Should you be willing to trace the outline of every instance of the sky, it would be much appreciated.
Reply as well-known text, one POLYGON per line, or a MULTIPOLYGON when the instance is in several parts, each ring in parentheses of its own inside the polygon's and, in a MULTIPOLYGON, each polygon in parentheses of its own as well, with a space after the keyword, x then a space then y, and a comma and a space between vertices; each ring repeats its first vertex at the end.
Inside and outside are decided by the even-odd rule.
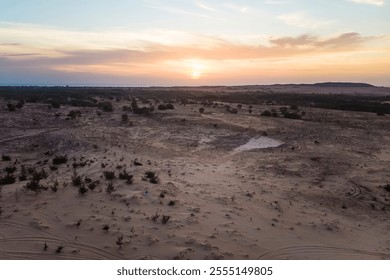
POLYGON ((331 81, 365 82, 380 86, 390 86, 390 0, 303 0, 299 1, 287 0, 128 0, 0 0, 0 85, 75 85, 116 86, 233 85, 289 83, 309 83, 331 81))

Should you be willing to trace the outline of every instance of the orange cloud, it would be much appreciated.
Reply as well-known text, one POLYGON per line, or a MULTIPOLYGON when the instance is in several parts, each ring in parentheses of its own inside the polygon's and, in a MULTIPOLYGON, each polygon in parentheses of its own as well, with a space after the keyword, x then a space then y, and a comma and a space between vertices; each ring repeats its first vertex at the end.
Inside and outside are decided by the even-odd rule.
POLYGON ((154 42, 143 42, 142 48, 136 47, 124 47, 97 49, 64 50, 56 46, 52 48, 32 47, 26 44, 16 43, 0 44, 0 65, 9 68, 30 70, 43 69, 66 73, 79 73, 105 75, 125 77, 155 77, 181 81, 187 79, 199 83, 222 83, 233 80, 237 82, 265 78, 269 80, 278 78, 284 80, 302 77, 320 77, 326 75, 353 77, 362 77, 366 74, 373 76, 379 73, 390 73, 390 53, 388 48, 371 46, 378 40, 388 40, 388 38, 365 37, 357 33, 346 33, 328 38, 320 38, 316 36, 306 34, 295 37, 288 37, 270 38, 268 44, 255 46, 234 44, 226 40, 201 36, 201 41, 208 42, 204 45, 182 44, 162 44, 154 42))

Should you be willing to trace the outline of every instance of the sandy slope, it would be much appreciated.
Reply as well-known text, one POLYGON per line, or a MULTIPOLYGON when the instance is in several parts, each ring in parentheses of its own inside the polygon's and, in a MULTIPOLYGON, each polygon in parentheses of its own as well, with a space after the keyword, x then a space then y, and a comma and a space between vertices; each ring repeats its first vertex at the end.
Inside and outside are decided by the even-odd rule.
POLYGON ((20 174, 20 165, 35 166, 37 170, 44 168, 50 176, 40 182, 47 186, 53 186, 56 179, 59 183, 58 192, 47 190, 36 194, 23 188, 27 181, 1 186, 0 258, 9 259, 390 259, 389 229, 390 195, 383 187, 390 179, 390 117, 379 117, 373 114, 309 109, 303 121, 278 118, 259 117, 258 112, 268 107, 254 106, 254 114, 249 114, 245 105, 237 115, 228 113, 222 108, 206 108, 206 114, 198 114, 198 105, 176 106, 174 111, 155 112, 151 117, 128 115, 133 125, 121 121, 121 103, 117 103, 115 112, 97 116, 94 109, 83 109, 81 118, 66 120, 66 114, 73 108, 49 109, 44 105, 28 104, 20 111, 8 112, 1 103, 0 113, 0 154, 11 155, 12 162, 0 161, 1 176, 5 176, 4 168, 17 160, 15 176, 20 174), (239 146, 266 133, 269 137, 285 143, 276 148, 234 151, 239 146), (131 185, 114 178, 115 191, 110 194, 105 191, 108 181, 102 175, 104 170, 113 170, 118 174, 123 168, 135 176, 131 185), (77 187, 71 185, 71 176, 75 173, 101 181, 96 188, 80 196, 77 187), (52 172, 49 167, 56 154, 67 154, 70 160, 52 172), (142 179, 146 170, 156 171, 159 176, 159 184, 152 184, 142 179), (73 169, 72 163, 85 161, 87 165, 73 169), (162 215, 170 216, 170 220, 163 225, 162 215), (160 216, 155 223, 151 217, 156 213, 160 216), (59 254, 55 252, 59 245, 64 247, 59 254), (144 165, 134 166, 135 158, 144 165), (55 112, 62 113, 59 118, 54 117, 55 112))

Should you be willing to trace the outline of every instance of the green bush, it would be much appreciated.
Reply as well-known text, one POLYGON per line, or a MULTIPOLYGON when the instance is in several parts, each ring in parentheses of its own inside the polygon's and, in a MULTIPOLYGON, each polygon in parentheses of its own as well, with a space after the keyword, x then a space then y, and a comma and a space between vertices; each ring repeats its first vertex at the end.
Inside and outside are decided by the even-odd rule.
POLYGON ((18 102, 15 106, 16 108, 21 109, 23 108, 24 104, 23 102, 18 102))
POLYGON ((102 102, 98 103, 98 108, 99 108, 104 111, 107 112, 112 112, 114 109, 112 103, 108 101, 104 101, 106 102, 102 102))
POLYGON ((66 163, 68 160, 67 155, 62 155, 64 156, 60 155, 62 156, 55 156, 55 157, 52 161, 52 162, 54 165, 58 165, 66 163))
POLYGON ((48 177, 48 173, 43 169, 40 170, 42 171, 38 171, 34 170, 33 175, 32 173, 33 180, 38 181, 40 181, 42 179, 46 179, 48 177))
POLYGON ((272 115, 271 111, 267 110, 263 111, 261 114, 261 116, 269 117, 273 116, 272 115))
POLYGON ((73 110, 69 112, 67 116, 73 118, 71 119, 75 119, 77 117, 81 117, 81 112, 78 110, 73 110))
POLYGON ((294 119, 301 119, 302 117, 301 115, 295 112, 286 112, 284 115, 285 118, 294 119))
POLYGON ((2 161, 11 161, 11 157, 7 155, 2 155, 2 161))
POLYGON ((170 103, 166 104, 161 104, 156 108, 159 110, 174 110, 174 106, 170 103))
POLYGON ((121 118, 123 122, 128 122, 129 118, 127 114, 122 114, 121 118))
POLYGON ((0 185, 6 185, 15 183, 16 180, 13 174, 6 174, 5 177, 0 177, 0 185))
POLYGON ((16 107, 12 104, 8 103, 10 104, 7 104, 7 107, 9 111, 15 111, 16 109, 16 107))
POLYGON ((52 107, 56 109, 59 109, 61 105, 60 103, 56 102, 53 101, 51 104, 52 107))
POLYGON ((27 190, 33 191, 37 193, 41 191, 42 190, 46 190, 47 188, 40 184, 39 180, 33 180, 29 182, 23 187, 27 190))

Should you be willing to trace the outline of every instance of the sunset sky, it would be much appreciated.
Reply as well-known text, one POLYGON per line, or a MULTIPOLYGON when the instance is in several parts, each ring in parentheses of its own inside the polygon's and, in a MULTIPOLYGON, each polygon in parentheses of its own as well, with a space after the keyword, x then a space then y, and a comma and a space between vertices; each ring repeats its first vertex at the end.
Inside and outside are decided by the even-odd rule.
POLYGON ((270 84, 279 83, 306 83, 328 81, 353 81, 366 82, 382 86, 390 86, 390 1, 380 0, 304 0, 300 1, 286 0, 207 0, 66 0, 0 0, 0 85, 91 85, 114 86, 270 84))

